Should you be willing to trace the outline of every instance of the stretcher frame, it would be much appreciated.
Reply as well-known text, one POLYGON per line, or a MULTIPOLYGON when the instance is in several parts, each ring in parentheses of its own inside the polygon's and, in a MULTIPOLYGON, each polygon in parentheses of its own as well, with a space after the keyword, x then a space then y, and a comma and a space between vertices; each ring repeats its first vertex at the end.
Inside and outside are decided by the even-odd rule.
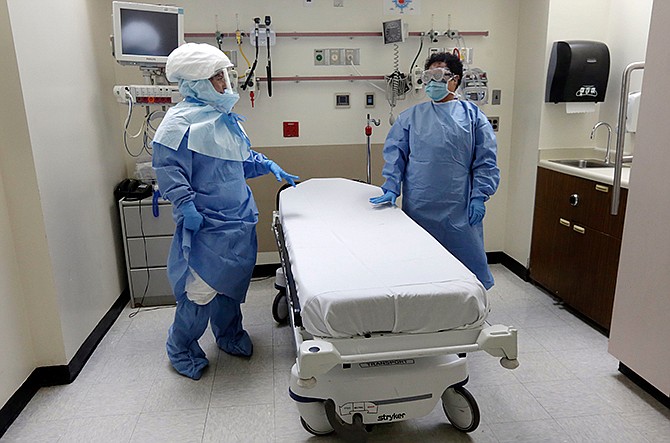
POLYGON ((431 412, 441 396, 446 415, 455 427, 466 432, 474 430, 479 423, 479 412, 472 396, 462 387, 468 380, 466 358, 467 353, 482 351, 499 358, 502 366, 510 370, 518 367, 517 330, 510 326, 482 324, 476 327, 429 333, 374 333, 346 338, 314 337, 303 328, 297 291, 285 242, 279 211, 274 211, 272 227, 278 247, 285 284, 285 294, 280 291, 278 297, 285 296, 288 307, 288 322, 293 331, 296 359, 292 372, 289 394, 297 402, 303 427, 314 435, 326 435, 334 430, 350 441, 365 441, 367 431, 372 423, 399 421, 422 416, 431 412), (369 386, 359 387, 356 393, 329 392, 320 385, 339 386, 346 375, 341 371, 354 366, 363 367, 379 366, 380 370, 392 368, 394 381, 404 380, 408 377, 418 378, 411 371, 417 369, 422 376, 442 381, 444 394, 428 394, 392 399, 387 398, 389 389, 381 389, 378 394, 371 394, 369 386), (466 407, 449 401, 455 390, 466 400, 476 418, 468 418, 461 424, 457 415, 466 407), (406 401, 412 404, 412 412, 395 412, 392 407, 406 401), (420 361, 426 365, 434 364, 438 370, 420 369, 420 361), (383 401, 365 401, 362 396, 376 399, 383 398, 383 401), (352 395, 352 401, 343 400, 342 395, 352 395))

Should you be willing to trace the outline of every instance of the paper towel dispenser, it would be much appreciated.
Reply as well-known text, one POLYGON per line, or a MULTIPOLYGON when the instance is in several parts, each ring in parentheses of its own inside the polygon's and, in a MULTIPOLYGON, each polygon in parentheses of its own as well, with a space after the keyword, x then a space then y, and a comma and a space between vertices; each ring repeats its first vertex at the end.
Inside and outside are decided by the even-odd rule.
POLYGON ((603 42, 580 40, 572 41, 557 41, 553 43, 548 69, 545 102, 602 102, 605 98, 610 66, 610 57, 608 48, 603 42))

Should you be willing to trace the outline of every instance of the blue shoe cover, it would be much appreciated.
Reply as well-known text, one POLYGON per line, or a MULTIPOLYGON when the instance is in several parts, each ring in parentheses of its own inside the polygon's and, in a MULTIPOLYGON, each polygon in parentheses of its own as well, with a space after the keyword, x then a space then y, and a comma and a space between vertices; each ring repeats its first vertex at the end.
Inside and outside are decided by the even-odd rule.
POLYGON ((253 353, 253 345, 250 337, 246 330, 242 330, 237 333, 235 339, 224 342, 221 338, 217 340, 217 346, 225 352, 231 355, 237 356, 250 357, 253 353))

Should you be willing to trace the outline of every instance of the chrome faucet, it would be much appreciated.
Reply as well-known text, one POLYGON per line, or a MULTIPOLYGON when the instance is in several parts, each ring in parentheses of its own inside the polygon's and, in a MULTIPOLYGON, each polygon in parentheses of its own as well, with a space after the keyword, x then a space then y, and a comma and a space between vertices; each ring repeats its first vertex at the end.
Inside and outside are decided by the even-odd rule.
POLYGON ((602 121, 598 121, 593 127, 590 134, 590 139, 594 138, 595 131, 601 126, 605 126, 608 131, 607 142, 606 147, 605 160, 604 160, 607 165, 611 164, 610 159, 610 149, 612 129, 611 125, 607 123, 602 121))

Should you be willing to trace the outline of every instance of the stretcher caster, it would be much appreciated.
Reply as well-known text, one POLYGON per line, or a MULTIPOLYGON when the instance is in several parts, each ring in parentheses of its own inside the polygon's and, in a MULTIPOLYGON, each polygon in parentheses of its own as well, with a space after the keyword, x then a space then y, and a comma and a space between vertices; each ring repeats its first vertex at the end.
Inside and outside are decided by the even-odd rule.
POLYGON ((465 388, 461 386, 447 388, 441 396, 443 409, 446 416, 454 428, 466 433, 474 431, 478 426, 480 422, 480 412, 477 404, 471 393, 465 388))
POLYGON ((504 357, 500 359, 500 363, 504 368, 514 370, 512 369, 516 369, 519 365, 519 363, 517 359, 508 359, 504 357))
POLYGON ((272 314, 275 321, 280 324, 284 324, 287 323, 289 315, 287 293, 287 285, 285 276, 282 268, 281 267, 276 270, 274 287, 278 290, 278 292, 274 299, 272 306, 272 314))
POLYGON ((289 315, 288 308, 288 303, 286 293, 285 291, 280 290, 275 297, 272 306, 272 314, 275 321, 280 324, 284 324, 287 323, 289 315))
POLYGON ((306 431, 316 436, 322 436, 331 434, 334 432, 334 428, 330 424, 326 415, 324 404, 321 402, 311 402, 309 403, 303 403, 298 405, 298 409, 300 414, 300 418, 301 424, 306 431))

